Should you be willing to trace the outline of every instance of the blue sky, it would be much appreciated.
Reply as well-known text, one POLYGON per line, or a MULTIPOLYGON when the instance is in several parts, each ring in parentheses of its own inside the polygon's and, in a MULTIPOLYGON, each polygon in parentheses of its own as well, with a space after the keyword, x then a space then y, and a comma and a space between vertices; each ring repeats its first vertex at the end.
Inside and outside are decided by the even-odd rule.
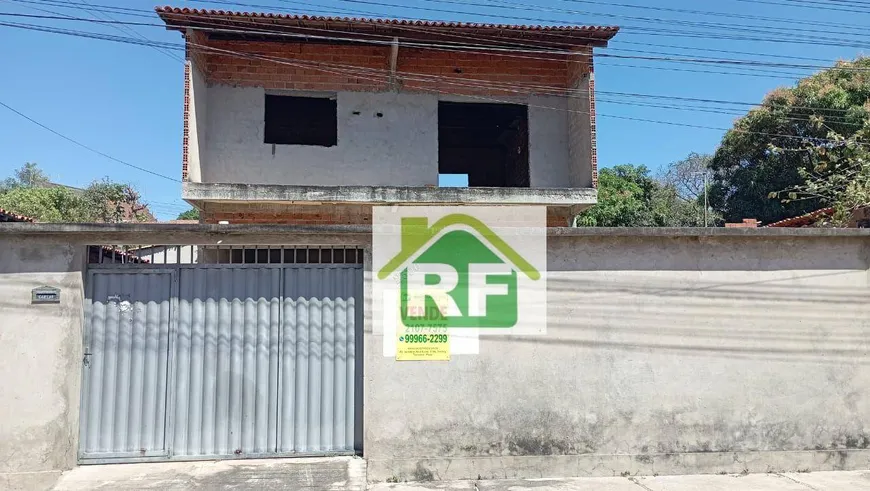
MULTIPOLYGON (((176 178, 180 178, 183 64, 151 48, 0 26, 4 74, 0 78, 0 100, 59 132, 113 157, 176 178)), ((755 26, 768 36, 786 36, 814 26, 794 25, 616 6, 604 0, 409 0, 315 0, 311 2, 244 0, 236 4, 235 10, 265 10, 307 13, 372 15, 413 18, 536 24, 553 23, 628 25, 600 54, 646 56, 632 50, 816 65, 826 62, 719 53, 715 49, 823 59, 830 62, 863 54, 859 48, 751 41, 717 40, 656 35, 633 28, 709 31, 703 27, 679 27, 652 18, 755 26), (506 8, 481 8, 473 5, 497 4, 506 8), (272 9, 247 7, 241 3, 268 6, 272 9), (655 45, 686 46, 687 51, 655 45)), ((600 165, 642 164, 656 170, 693 152, 713 153, 723 131, 620 119, 616 116, 727 129, 736 116, 641 106, 633 103, 663 102, 600 95, 598 105, 598 144, 600 165)), ((0 176, 5 177, 25 162, 37 162, 57 182, 80 187, 105 176, 137 186, 159 219, 170 219, 188 207, 180 198, 180 184, 135 170, 76 146, 0 107, 0 176)), ((765 68, 789 73, 784 78, 686 72, 681 70, 737 71, 731 67, 707 67, 681 63, 598 57, 596 61, 596 89, 604 91, 754 102, 776 87, 793 84, 799 73, 810 74, 813 69, 765 68)), ((870 25, 870 14, 818 8, 796 8, 791 0, 720 0, 716 2, 623 0, 614 3, 673 9, 689 9, 861 26, 870 25)), ((0 0, 0 12, 51 15, 32 8, 46 9, 86 18, 86 11, 36 3, 0 0)), ((0 22, 23 22, 128 36, 109 27, 77 22, 1 17, 0 22)), ((181 44, 180 34, 145 26, 134 29, 150 39, 181 44)), ((156 5, 152 1, 132 0, 115 2, 87 0, 91 3, 151 10, 156 5)), ((175 1, 171 5, 231 9, 229 5, 211 2, 175 1)), ((114 19, 156 23, 159 19, 113 15, 114 19)), ((835 28, 828 34, 813 34, 832 38, 838 36, 835 28)))

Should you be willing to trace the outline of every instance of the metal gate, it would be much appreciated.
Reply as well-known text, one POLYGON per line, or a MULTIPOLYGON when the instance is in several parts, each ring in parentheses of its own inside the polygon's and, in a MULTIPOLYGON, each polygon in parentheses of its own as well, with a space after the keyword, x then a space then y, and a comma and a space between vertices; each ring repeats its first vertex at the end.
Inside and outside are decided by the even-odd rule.
POLYGON ((165 432, 167 418, 166 405, 170 334, 175 272, 163 270, 137 271, 89 271, 84 348, 84 370, 80 442, 80 453, 83 458, 165 457, 169 455, 165 432))
POLYGON ((294 264, 267 262, 278 256, 266 254, 266 263, 256 263, 257 253, 248 264, 198 264, 154 265, 147 261, 90 265, 88 288, 80 456, 83 462, 147 460, 351 453, 359 449, 361 337, 356 331, 362 326, 362 260, 337 264, 301 262, 293 253, 294 264))

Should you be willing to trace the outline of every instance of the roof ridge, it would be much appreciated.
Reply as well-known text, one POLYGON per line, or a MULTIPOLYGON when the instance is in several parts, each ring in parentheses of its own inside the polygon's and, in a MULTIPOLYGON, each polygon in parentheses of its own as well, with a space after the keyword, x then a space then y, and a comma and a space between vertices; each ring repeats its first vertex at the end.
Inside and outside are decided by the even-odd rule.
MULTIPOLYGON (((175 7, 167 5, 154 7, 158 14, 176 14, 210 16, 219 16, 292 20, 303 20, 326 21, 371 24, 411 26, 481 29, 498 29, 528 31, 594 32, 611 33, 615 34, 619 30, 619 26, 583 25, 579 24, 571 25, 539 25, 509 24, 451 21, 436 21, 415 19, 333 16, 264 12, 252 12, 217 9, 204 9, 184 7, 175 7)), ((168 23, 170 19, 162 19, 168 23)))

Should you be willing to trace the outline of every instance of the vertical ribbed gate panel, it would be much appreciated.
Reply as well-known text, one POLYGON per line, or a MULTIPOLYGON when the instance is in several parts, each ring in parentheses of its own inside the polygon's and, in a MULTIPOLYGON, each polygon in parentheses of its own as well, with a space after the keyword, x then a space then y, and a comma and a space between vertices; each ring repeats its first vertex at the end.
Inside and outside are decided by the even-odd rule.
POLYGON ((179 284, 179 307, 175 363, 173 439, 173 454, 179 456, 250 456, 275 452, 277 431, 276 415, 281 283, 282 270, 277 268, 252 268, 181 268, 179 284))
POLYGON ((80 454, 83 461, 127 461, 141 459, 243 457, 353 452, 358 445, 359 392, 357 356, 362 342, 354 330, 361 325, 362 267, 356 264, 308 264, 289 266, 184 266, 173 269, 103 269, 91 271, 86 306, 85 369, 80 454))
POLYGON ((357 351, 354 331, 361 293, 361 269, 348 267, 311 266, 287 269, 284 278, 283 324, 281 344, 281 363, 279 417, 279 453, 318 453, 354 450, 355 370, 357 351))
POLYGON ((87 327, 84 342, 82 416, 80 426, 80 452, 83 458, 117 458, 166 456, 168 451, 165 436, 167 381, 172 273, 151 270, 120 273, 91 272, 89 278, 86 317, 87 327))

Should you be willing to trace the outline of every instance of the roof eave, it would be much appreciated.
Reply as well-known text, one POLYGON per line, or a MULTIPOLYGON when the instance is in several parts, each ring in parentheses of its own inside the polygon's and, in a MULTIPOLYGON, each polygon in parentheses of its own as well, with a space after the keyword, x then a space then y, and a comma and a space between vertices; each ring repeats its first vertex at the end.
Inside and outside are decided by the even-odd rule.
MULTIPOLYGON (((560 43, 566 45, 603 47, 618 33, 619 28, 615 26, 522 26, 495 24, 478 24, 451 22, 416 21, 393 19, 376 19, 295 15, 246 13, 225 11, 203 11, 192 9, 173 9, 169 7, 156 7, 156 13, 165 22, 167 30, 185 31, 190 28, 206 31, 219 32, 222 28, 233 27, 238 28, 241 22, 249 27, 264 26, 274 27, 279 26, 284 30, 322 28, 322 22, 328 22, 334 27, 340 26, 345 28, 343 36, 358 37, 363 41, 365 36, 376 30, 381 31, 386 28, 405 29, 412 27, 436 28, 450 30, 447 32, 421 32, 422 38, 454 37, 458 34, 487 34, 487 31, 496 31, 490 34, 508 41, 539 38, 555 35, 560 36, 560 43), (306 25, 317 22, 316 26, 306 25)), ((406 36, 410 40, 421 36, 406 36)))

